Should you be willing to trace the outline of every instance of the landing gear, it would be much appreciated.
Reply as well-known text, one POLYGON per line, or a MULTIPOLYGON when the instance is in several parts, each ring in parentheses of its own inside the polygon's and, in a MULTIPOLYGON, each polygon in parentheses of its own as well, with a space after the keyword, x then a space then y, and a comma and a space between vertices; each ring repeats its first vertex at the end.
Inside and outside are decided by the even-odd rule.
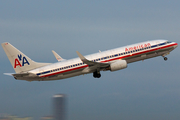
POLYGON ((164 59, 166 62, 168 58, 166 57, 164 57, 164 59))
POLYGON ((96 72, 98 71, 94 72, 93 73, 93 77, 96 78, 100 78, 101 76, 100 72, 96 72))
POLYGON ((163 57, 166 62, 168 59, 169 58, 165 57, 167 55, 171 53, 166 53, 161 56, 163 57))

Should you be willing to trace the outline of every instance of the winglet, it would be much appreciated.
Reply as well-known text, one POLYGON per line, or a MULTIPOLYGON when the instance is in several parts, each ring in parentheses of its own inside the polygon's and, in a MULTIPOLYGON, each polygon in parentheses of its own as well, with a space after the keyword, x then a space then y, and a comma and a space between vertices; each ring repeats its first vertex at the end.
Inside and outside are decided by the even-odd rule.
POLYGON ((65 60, 60 56, 59 56, 53 49, 52 52, 57 60, 60 61, 65 60))
POLYGON ((82 54, 77 51, 76 52, 80 59, 84 62, 84 60, 87 60, 82 54))

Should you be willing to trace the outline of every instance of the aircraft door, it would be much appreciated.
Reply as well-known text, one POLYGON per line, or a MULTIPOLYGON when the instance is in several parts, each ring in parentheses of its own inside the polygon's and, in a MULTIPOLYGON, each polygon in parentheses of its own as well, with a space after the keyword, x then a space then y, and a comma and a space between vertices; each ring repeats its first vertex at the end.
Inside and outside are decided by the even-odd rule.
POLYGON ((159 42, 160 41, 156 42, 157 46, 157 50, 160 50, 161 49, 159 44, 161 43, 159 42))

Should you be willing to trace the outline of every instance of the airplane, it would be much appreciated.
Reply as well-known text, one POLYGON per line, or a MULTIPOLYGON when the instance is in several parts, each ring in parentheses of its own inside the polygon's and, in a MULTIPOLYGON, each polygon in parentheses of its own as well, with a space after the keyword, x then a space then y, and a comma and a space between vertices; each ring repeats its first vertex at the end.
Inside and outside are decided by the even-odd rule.
POLYGON ((110 50, 103 51, 99 51, 98 53, 83 56, 80 52, 76 51, 78 58, 70 59, 68 60, 64 59, 58 55, 55 51, 52 51, 55 57, 58 61, 59 62, 53 63, 42 63, 36 62, 32 60, 24 54, 9 43, 7 42, 1 44, 8 58, 16 73, 3 73, 6 75, 10 75, 14 77, 14 78, 18 80, 35 81, 46 81, 63 79, 81 75, 92 73, 94 78, 100 78, 101 76, 100 71, 111 71, 111 72, 127 68, 127 64, 134 62, 151 58, 159 56, 162 56, 166 62, 167 58, 166 55, 167 55, 178 46, 178 43, 174 42, 170 42, 167 40, 152 40, 122 47, 110 50))

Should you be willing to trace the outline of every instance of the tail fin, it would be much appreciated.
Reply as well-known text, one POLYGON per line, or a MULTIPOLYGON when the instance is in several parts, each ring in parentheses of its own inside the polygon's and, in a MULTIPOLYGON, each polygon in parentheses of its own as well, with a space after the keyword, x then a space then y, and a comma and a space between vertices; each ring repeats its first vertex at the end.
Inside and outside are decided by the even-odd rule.
POLYGON ((9 43, 5 42, 7 43, 3 43, 1 44, 8 58, 16 73, 26 72, 27 71, 37 68, 50 64, 51 63, 38 63, 32 60, 24 54, 9 43))

